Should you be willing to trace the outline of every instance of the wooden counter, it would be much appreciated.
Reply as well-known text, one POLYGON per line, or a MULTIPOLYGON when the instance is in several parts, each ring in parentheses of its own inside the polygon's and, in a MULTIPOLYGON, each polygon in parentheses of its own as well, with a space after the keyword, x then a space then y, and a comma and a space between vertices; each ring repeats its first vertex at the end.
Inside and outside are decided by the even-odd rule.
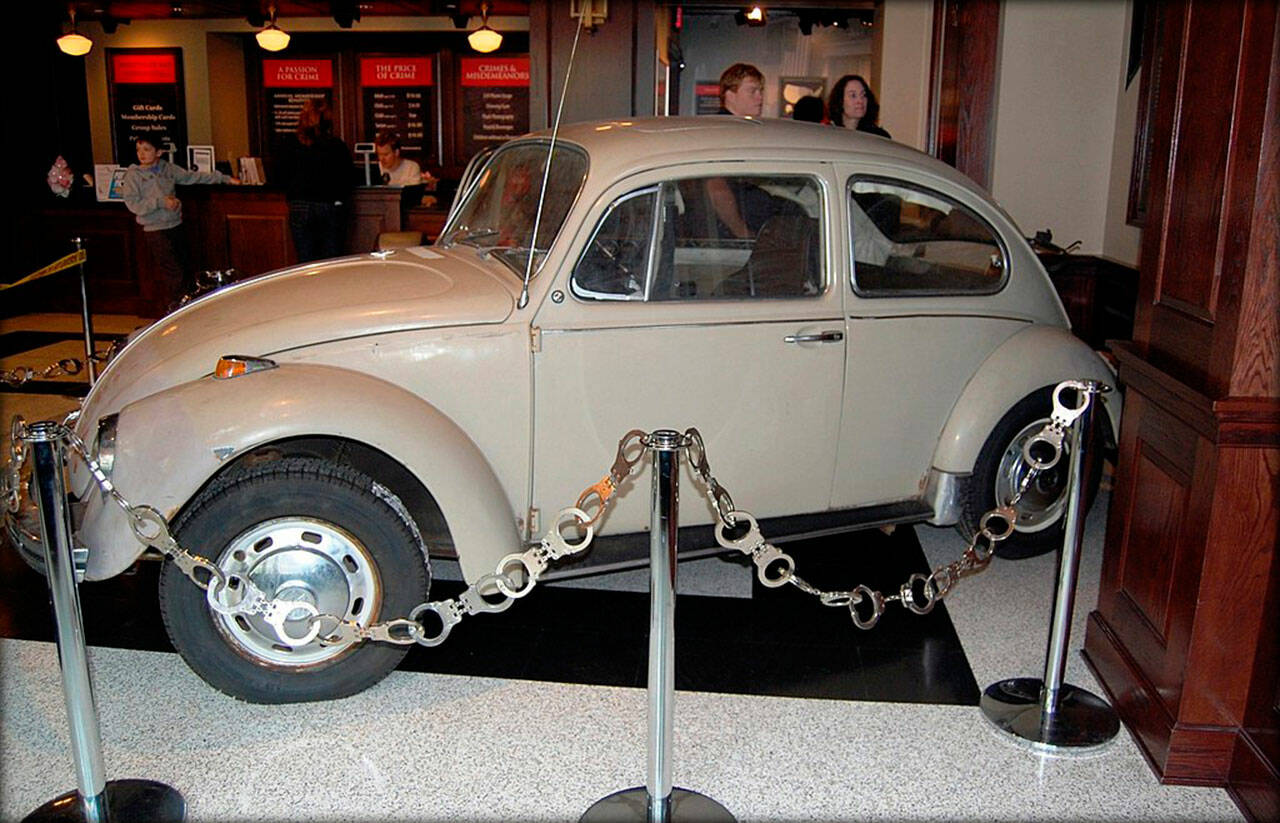
MULTIPOLYGON (((88 254, 87 266, 93 311, 159 316, 164 309, 164 296, 157 290, 141 228, 122 203, 102 203, 86 200, 52 202, 45 208, 19 216, 21 247, 15 250, 16 272, 28 273, 71 251, 70 237, 83 237, 88 254)), ((297 263, 283 189, 245 186, 188 186, 179 188, 193 271, 235 269, 240 279, 297 263)), ((347 254, 374 251, 379 233, 407 229, 422 231, 430 243, 443 225, 445 211, 418 207, 402 211, 400 190, 382 187, 356 188, 345 248, 347 254)), ((80 311, 75 269, 9 293, 0 312, 7 316, 40 311, 80 311)))

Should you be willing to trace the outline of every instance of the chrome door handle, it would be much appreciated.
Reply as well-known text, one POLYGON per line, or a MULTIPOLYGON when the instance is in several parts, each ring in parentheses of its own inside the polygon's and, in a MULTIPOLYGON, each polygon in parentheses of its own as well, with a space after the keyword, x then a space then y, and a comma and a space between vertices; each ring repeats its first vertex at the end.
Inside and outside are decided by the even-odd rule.
POLYGON ((835 342, 842 341, 844 336, 843 332, 834 330, 815 333, 792 335, 788 335, 783 338, 785 343, 804 343, 827 342, 835 342))

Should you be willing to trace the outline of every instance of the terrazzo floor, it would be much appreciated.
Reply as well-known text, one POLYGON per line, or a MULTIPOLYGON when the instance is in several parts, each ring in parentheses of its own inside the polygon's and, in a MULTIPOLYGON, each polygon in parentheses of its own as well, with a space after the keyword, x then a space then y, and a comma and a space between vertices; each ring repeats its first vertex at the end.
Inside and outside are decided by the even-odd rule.
MULTIPOLYGON (((174 654, 95 647, 90 652, 108 778, 143 778, 168 782, 186 797, 189 821, 575 820, 598 798, 645 781, 646 693, 641 689, 397 671, 363 695, 323 704, 259 706, 240 703, 207 687, 174 654)), ((1090 757, 1039 756, 999 735, 974 707, 676 692, 673 745, 675 784, 711 795, 741 820, 989 820, 1210 821, 1243 819, 1223 789, 1159 786, 1127 731, 1090 757)), ((51 643, 4 639, 0 641, 0 820, 15 820, 74 785, 56 651, 51 643)), ((982 575, 963 581, 947 600, 948 611, 980 687, 1007 677, 1040 675, 1055 571, 1055 556, 996 562, 982 575)), ((1089 519, 1066 679, 1073 684, 1102 693, 1079 654, 1085 617, 1096 601, 1107 496, 1102 494, 1089 519)), ((682 589, 698 592, 744 591, 743 569, 712 559, 681 564, 682 589)), ((949 562, 964 548, 954 532, 921 526, 916 531, 930 564, 949 562)), ((6 419, 17 408, 30 419, 52 416, 61 401, 9 393, 0 396, 6 419)), ((643 573, 630 572, 573 584, 636 590, 644 585, 643 573)))

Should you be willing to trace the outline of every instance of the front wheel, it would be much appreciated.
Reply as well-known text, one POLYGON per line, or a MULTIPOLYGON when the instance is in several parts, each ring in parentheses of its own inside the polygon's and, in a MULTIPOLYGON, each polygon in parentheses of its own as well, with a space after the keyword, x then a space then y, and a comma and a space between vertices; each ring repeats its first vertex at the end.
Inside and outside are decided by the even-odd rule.
MULTIPOLYGON (((402 616, 428 598, 429 571, 420 542, 411 527, 365 475, 349 467, 313 458, 287 458, 232 471, 202 492, 175 525, 175 536, 184 548, 210 559, 226 574, 250 579, 269 598, 305 601, 321 612, 365 625, 402 616)), ((260 616, 222 615, 210 609, 203 592, 169 561, 160 579, 160 607, 171 641, 190 667, 212 686, 236 698, 256 703, 282 703, 334 699, 357 693, 381 680, 401 662, 408 647, 369 642, 324 647, 317 641, 295 646, 284 643, 260 616)), ((303 637, 309 625, 305 611, 299 608, 284 625, 290 637, 303 637)))
MULTIPOLYGON (((959 529, 967 538, 973 535, 983 514, 1013 499, 1030 471, 1022 456, 1023 445, 1042 430, 1052 412, 1052 387, 1047 387, 1028 396, 1013 407, 994 428, 979 454, 972 474, 965 484, 962 495, 963 512, 959 529)), ((996 545, 996 555, 1009 559, 1033 557, 1056 549, 1063 544, 1068 497, 1070 450, 1069 442, 1064 441, 1062 454, 1056 465, 1039 473, 1026 487, 1016 507, 1017 517, 1014 534, 996 545)), ((1085 479, 1084 506, 1086 513, 1097 492, 1103 460, 1101 450, 1103 420, 1096 418, 1092 465, 1085 479)), ((1101 408, 1094 415, 1106 414, 1101 408)))

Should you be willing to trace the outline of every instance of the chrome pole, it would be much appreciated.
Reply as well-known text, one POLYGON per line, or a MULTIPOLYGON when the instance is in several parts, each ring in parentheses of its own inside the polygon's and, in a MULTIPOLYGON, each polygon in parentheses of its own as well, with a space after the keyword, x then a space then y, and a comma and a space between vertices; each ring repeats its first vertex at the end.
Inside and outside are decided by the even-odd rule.
POLYGON ((732 823, 735 819, 723 806, 708 796, 672 785, 672 712, 674 705, 674 657, 680 451, 684 448, 684 436, 673 430, 655 430, 642 442, 652 453, 652 488, 651 499, 649 660, 647 685, 648 705, 648 747, 646 785, 616 792, 594 803, 580 818, 580 823, 635 823, 642 820, 648 823, 732 823))
POLYGON ((45 421, 26 425, 24 438, 31 448, 33 464, 32 482, 39 511, 39 528, 53 614, 71 746, 78 788, 47 802, 24 818, 24 823, 72 822, 97 823, 136 820, 179 822, 185 819, 185 801, 179 793, 165 784, 146 780, 106 781, 98 717, 89 669, 75 562, 71 541, 72 530, 63 474, 67 429, 57 422, 45 421))
POLYGON ((1070 433, 1068 504, 1065 516, 1064 541, 1057 576, 1040 700, 1042 711, 1047 717, 1058 712, 1063 684, 1080 561, 1080 548, 1084 530, 1083 499, 1085 480, 1085 467, 1098 457, 1092 453, 1094 425, 1097 395, 1091 391, 1084 412, 1072 422, 1070 433))
POLYGON ((1089 691, 1063 682, 1079 568, 1084 522, 1083 500, 1087 465, 1098 456, 1090 454, 1094 441, 1094 427, 1099 396, 1111 388, 1095 381, 1081 381, 1084 388, 1077 389, 1085 406, 1068 431, 1068 477, 1064 540, 1059 560, 1043 678, 1014 678, 995 682, 985 690, 979 705, 984 715, 995 727, 1021 744, 1041 753, 1064 754, 1083 752, 1108 744, 1119 732, 1119 719, 1111 705, 1089 691))
MULTIPOLYGON (((87 375, 91 386, 96 382, 96 364, 93 358, 95 353, 94 347, 92 322, 88 294, 86 264, 82 261, 78 265, 80 290, 82 301, 82 315, 83 331, 86 354, 85 362, 87 375)), ((84 240, 80 237, 75 237, 70 239, 77 251, 82 250, 84 240)))
POLYGON ((672 788, 671 711, 674 701, 674 630, 677 565, 675 559, 678 525, 680 434, 670 429, 653 432, 649 444, 652 454, 652 495, 650 553, 650 606, 648 689, 649 718, 647 783, 648 801, 648 819, 650 823, 667 823, 670 817, 672 788))
POLYGON ((88 667, 81 609, 70 542, 71 526, 63 476, 65 430, 59 424, 47 421, 32 424, 26 429, 33 456, 33 476, 40 516, 40 532, 55 624, 58 655, 62 675, 73 757, 85 821, 106 821, 105 782, 98 719, 88 667))

